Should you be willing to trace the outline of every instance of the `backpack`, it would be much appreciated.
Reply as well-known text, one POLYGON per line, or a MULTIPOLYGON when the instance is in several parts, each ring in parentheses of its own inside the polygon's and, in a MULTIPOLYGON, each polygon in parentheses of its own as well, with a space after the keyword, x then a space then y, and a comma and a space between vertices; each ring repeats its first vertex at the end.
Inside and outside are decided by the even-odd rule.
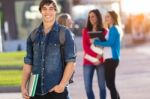
MULTIPOLYGON (((65 37, 65 31, 66 27, 61 25, 60 24, 59 35, 60 47, 61 59, 63 67, 63 72, 65 69, 66 63, 64 59, 65 59, 64 56, 64 51, 65 37)), ((31 38, 31 40, 33 43, 36 37, 36 35, 38 31, 37 27, 35 30, 34 29, 30 36, 31 38)), ((73 78, 74 72, 73 73, 69 81, 69 84, 74 82, 73 78)))

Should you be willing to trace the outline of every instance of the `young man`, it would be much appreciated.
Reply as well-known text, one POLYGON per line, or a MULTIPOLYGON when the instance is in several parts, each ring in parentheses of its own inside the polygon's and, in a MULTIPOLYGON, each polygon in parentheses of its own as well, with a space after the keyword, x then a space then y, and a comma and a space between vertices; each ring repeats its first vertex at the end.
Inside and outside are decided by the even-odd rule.
POLYGON ((64 56, 66 64, 65 70, 63 70, 61 58, 60 48, 59 31, 61 27, 55 20, 56 16, 57 8, 56 2, 53 0, 42 0, 39 6, 39 9, 42 15, 42 24, 36 29, 36 33, 33 42, 32 32, 29 36, 27 40, 27 54, 24 60, 23 73, 21 89, 23 98, 28 99, 68 99, 68 94, 67 87, 66 87, 72 74, 74 70, 74 64, 76 56, 75 46, 74 42, 74 38, 71 32, 67 29, 65 29, 65 33, 64 56), (31 73, 35 74, 39 74, 39 77, 35 95, 34 97, 29 97, 27 91, 26 85, 31 73))

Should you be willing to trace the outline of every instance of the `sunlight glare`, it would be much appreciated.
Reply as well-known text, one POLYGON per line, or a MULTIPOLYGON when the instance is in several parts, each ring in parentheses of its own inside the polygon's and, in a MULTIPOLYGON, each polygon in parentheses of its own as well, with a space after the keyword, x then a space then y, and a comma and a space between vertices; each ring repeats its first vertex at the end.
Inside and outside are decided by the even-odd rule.
POLYGON ((122 0, 122 7, 123 11, 125 11, 127 13, 137 14, 140 13, 150 13, 150 9, 149 0, 122 0))

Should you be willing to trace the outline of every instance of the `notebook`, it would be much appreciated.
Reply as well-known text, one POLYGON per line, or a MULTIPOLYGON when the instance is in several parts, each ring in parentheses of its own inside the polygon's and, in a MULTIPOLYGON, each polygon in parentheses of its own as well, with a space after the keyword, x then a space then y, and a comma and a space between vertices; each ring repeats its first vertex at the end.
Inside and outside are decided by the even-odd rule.
POLYGON ((96 62, 100 61, 96 58, 87 54, 86 54, 84 58, 93 63, 96 62))
POLYGON ((90 48, 91 48, 92 51, 100 55, 104 54, 103 53, 103 47, 95 46, 93 43, 90 48))
POLYGON ((97 38, 102 41, 106 41, 105 36, 102 32, 104 31, 93 31, 95 32, 91 31, 93 32, 88 32, 90 38, 93 39, 97 38))
POLYGON ((27 84, 28 95, 31 97, 33 97, 35 94, 36 89, 39 76, 39 74, 31 74, 27 84))

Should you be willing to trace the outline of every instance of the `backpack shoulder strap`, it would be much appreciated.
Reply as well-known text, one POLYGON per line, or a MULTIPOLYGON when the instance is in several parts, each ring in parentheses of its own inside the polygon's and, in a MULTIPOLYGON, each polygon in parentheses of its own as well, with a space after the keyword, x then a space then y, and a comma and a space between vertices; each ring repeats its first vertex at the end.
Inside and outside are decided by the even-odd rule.
POLYGON ((35 29, 34 29, 31 33, 30 37, 32 42, 34 42, 34 41, 36 37, 37 31, 38 33, 38 28, 37 28, 35 29))
POLYGON ((64 45, 65 41, 65 31, 66 27, 61 25, 60 28, 59 32, 59 36, 60 44, 63 45, 64 45))
MULTIPOLYGON (((66 63, 64 57, 65 52, 64 51, 65 35, 65 33, 66 27, 61 25, 60 26, 59 34, 60 46, 61 60, 62 61, 63 71, 65 70, 66 63)), ((73 79, 73 75, 72 75, 69 81, 69 84, 74 82, 73 79)))

